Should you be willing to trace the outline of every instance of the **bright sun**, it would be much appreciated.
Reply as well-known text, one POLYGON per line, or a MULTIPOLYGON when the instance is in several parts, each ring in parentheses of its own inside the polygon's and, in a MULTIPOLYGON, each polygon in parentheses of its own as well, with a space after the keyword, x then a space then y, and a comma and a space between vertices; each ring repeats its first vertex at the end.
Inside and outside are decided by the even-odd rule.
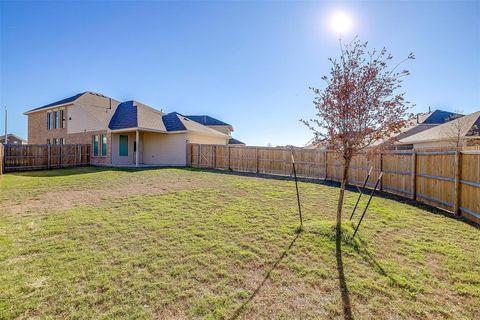
POLYGON ((347 13, 343 11, 337 11, 332 14, 330 18, 330 26, 333 31, 338 35, 340 36, 344 35, 349 32, 353 24, 351 16, 347 13))

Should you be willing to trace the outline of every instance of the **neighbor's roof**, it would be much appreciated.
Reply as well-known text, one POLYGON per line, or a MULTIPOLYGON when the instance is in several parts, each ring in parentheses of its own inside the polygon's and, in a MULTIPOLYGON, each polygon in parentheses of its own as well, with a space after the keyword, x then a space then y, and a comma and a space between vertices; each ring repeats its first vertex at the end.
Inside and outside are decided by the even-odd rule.
POLYGON ((245 143, 233 138, 230 138, 228 142, 228 144, 235 145, 245 145, 245 143))
POLYGON ((207 115, 188 115, 184 117, 197 122, 203 125, 210 126, 231 126, 231 125, 217 119, 209 116, 207 115))
POLYGON ((454 119, 462 116, 461 114, 440 110, 436 110, 428 114, 427 114, 425 119, 419 123, 426 124, 443 124, 448 122, 454 119))
POLYGON ((388 138, 376 141, 371 145, 376 146, 386 143, 390 141, 396 143, 401 140, 407 137, 415 135, 419 133, 430 129, 433 127, 446 123, 464 115, 441 110, 435 110, 435 111, 417 114, 407 121, 405 125, 401 128, 399 132, 395 134, 393 134, 388 138))
POLYGON ((87 91, 85 92, 79 93, 70 97, 47 104, 40 107, 35 108, 25 112, 24 114, 30 113, 31 112, 49 108, 60 105, 63 105, 68 103, 72 103, 79 98, 85 94, 90 94, 99 96, 108 98, 107 97, 98 93, 87 91))
POLYGON ((438 140, 449 140, 455 135, 458 130, 460 137, 480 136, 480 111, 476 112, 456 119, 440 125, 410 136, 404 138, 399 140, 399 144, 408 144, 431 141, 438 140))
MULTIPOLYGON (((9 133, 7 134, 8 138, 12 138, 12 137, 18 140, 20 140, 25 142, 28 141, 14 134, 9 133)), ((3 136, 0 136, 0 140, 3 140, 1 141, 5 140, 5 135, 1 135, 3 136)))

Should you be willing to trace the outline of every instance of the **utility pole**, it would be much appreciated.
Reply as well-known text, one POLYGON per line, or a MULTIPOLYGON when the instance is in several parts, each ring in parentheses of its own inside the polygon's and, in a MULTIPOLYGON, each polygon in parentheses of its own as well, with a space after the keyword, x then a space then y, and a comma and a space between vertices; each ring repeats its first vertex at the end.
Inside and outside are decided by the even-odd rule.
POLYGON ((7 128, 7 108, 5 105, 5 135, 4 144, 8 144, 7 128))

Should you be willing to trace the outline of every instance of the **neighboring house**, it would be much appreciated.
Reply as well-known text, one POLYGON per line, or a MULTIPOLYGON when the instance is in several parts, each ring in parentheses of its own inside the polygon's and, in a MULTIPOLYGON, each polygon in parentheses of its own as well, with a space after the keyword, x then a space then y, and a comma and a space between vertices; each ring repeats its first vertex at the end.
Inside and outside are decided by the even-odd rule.
POLYGON ((387 144, 387 149, 394 149, 398 150, 409 149, 413 148, 413 145, 405 144, 398 143, 399 141, 408 137, 444 124, 449 122, 455 119, 463 116, 463 115, 451 112, 440 110, 436 110, 423 113, 419 113, 407 122, 405 126, 401 129, 399 133, 393 136, 388 140, 377 141, 373 146, 378 146, 383 144, 387 144))
POLYGON ((416 134, 408 136, 399 140, 397 145, 409 148, 419 149, 434 148, 454 148, 458 147, 480 145, 480 111, 478 111, 469 115, 460 117, 446 123, 434 127, 416 134))
MULTIPOLYGON (((7 143, 10 144, 27 144, 27 141, 20 137, 16 135, 12 134, 7 134, 7 143)), ((5 135, 1 136, 0 137, 0 144, 5 144, 5 135)))
MULTIPOLYGON (((389 149, 408 149, 413 147, 410 145, 397 144, 398 141, 405 138, 446 123, 454 119, 462 116, 461 114, 440 110, 435 110, 424 113, 419 113, 409 120, 406 124, 400 131, 400 133, 393 135, 387 140, 381 140, 377 141, 372 145, 375 147, 386 144, 389 149)), ((313 138, 304 146, 308 149, 326 149, 329 147, 324 144, 316 145, 313 138)))
POLYGON ((210 117, 205 116, 222 124, 222 130, 217 130, 175 112, 168 114, 136 101, 121 102, 97 93, 86 92, 25 112, 28 117, 28 130, 29 144, 91 144, 91 163, 95 165, 143 165, 181 166, 186 164, 187 142, 193 143, 227 145, 232 138, 229 133, 234 130, 232 126, 210 117), (225 127, 230 131, 223 131, 225 127))

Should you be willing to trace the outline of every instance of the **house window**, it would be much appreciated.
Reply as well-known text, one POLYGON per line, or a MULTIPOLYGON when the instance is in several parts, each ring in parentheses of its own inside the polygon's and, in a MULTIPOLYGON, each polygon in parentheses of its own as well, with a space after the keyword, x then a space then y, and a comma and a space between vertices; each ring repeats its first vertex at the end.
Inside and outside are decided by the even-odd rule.
POLYGON ((55 138, 53 140, 53 145, 57 145, 58 144, 58 140, 59 139, 55 138))
POLYGON ((60 111, 60 128, 65 128, 66 119, 65 118, 65 111, 66 110, 62 109, 60 111))
POLYGON ((99 137, 98 135, 94 135, 93 137, 92 135, 92 143, 93 155, 94 157, 98 157, 99 151, 99 137))
POLYGON ((106 134, 102 134, 101 137, 101 156, 106 156, 107 154, 107 138, 106 134))
POLYGON ((58 127, 59 121, 59 117, 58 112, 56 109, 54 112, 54 129, 57 129, 58 127))
POLYGON ((120 135, 119 138, 119 156, 128 156, 128 136, 126 135, 120 135))
POLYGON ((51 144, 51 140, 49 139, 47 139, 47 144, 50 145, 51 144))
POLYGON ((59 144, 62 145, 64 144, 64 138, 59 138, 59 144))
POLYGON ((47 130, 51 130, 52 128, 52 114, 51 112, 47 112, 47 130))

